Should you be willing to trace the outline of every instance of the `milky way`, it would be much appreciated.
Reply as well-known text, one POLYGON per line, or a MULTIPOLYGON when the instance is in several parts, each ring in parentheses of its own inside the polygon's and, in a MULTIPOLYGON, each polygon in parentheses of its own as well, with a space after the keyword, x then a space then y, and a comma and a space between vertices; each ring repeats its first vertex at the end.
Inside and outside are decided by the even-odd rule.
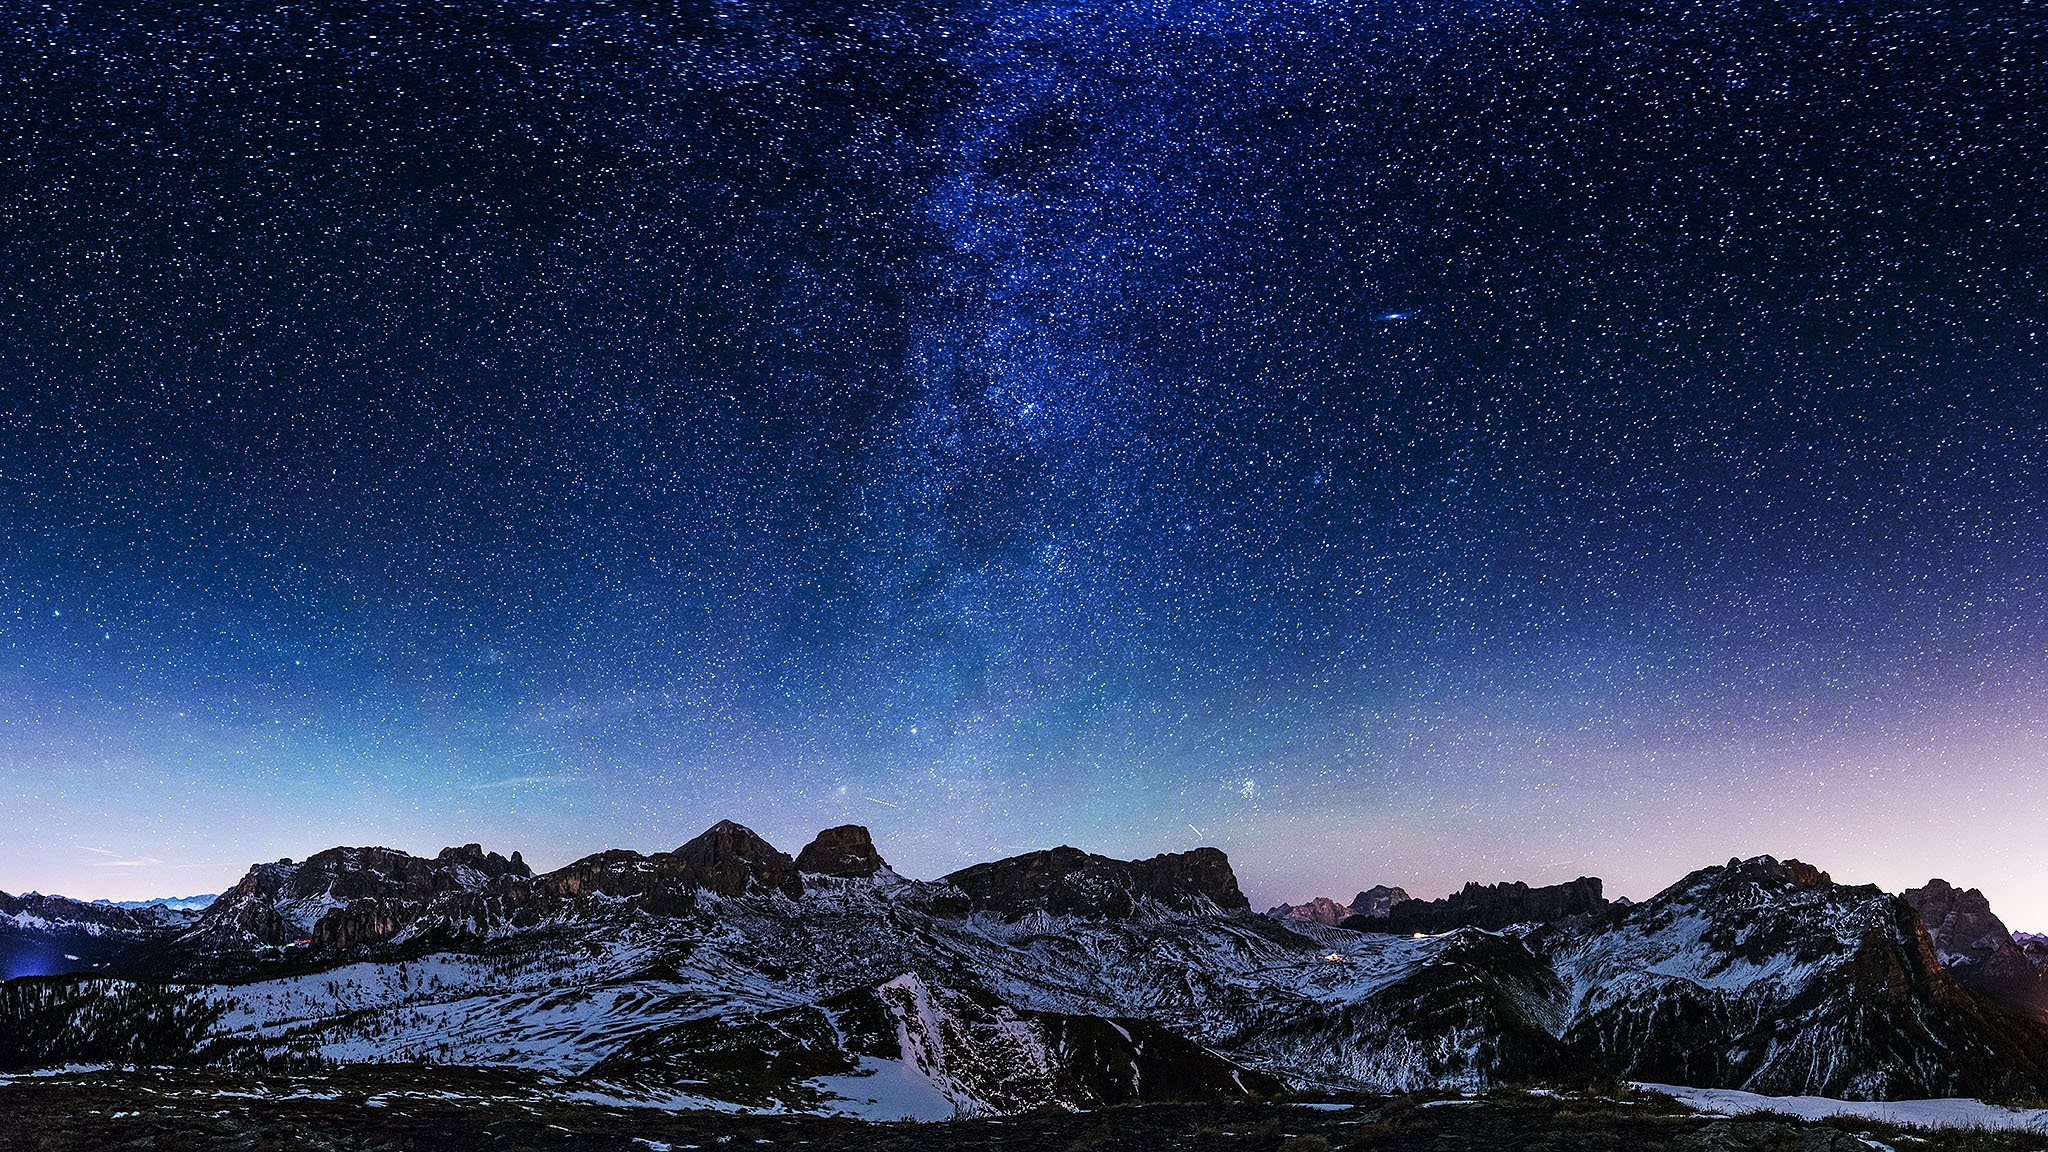
POLYGON ((794 850, 815 827, 859 820, 912 875, 1061 841, 1125 856, 1217 843, 1262 903, 1396 882, 1427 896, 1466 879, 1596 876, 1639 898, 1692 867, 1766 850, 1896 888, 1935 875, 1983 887, 2018 925, 2048 927, 2048 650, 2047 33, 2025 4, 1506 3, 905 4, 5 6, 0 18, 0 795, 0 887, 131 897, 225 886, 246 862, 367 841, 422 851, 475 839, 552 864, 613 844, 661 849, 729 816, 794 850))

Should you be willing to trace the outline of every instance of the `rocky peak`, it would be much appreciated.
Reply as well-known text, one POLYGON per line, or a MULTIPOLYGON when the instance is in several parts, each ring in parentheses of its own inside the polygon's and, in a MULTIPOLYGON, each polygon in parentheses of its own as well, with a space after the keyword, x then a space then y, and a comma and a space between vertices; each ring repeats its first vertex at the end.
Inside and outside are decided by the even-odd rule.
POLYGON ((1199 847, 1186 852, 1162 854, 1130 865, 1145 894, 1169 904, 1181 906, 1196 900, 1209 902, 1224 910, 1248 910, 1249 903, 1240 890, 1225 853, 1213 847, 1199 847))
POLYGON ((1961 984, 2032 1014, 2048 1016, 2048 969, 2040 954, 2012 934, 1992 910, 1988 900, 1978 889, 1958 889, 1944 880, 1932 879, 1923 887, 1902 892, 1899 898, 1917 913, 1936 949, 1940 962, 1961 984))
POLYGON ((1350 914, 1349 909, 1329 897, 1317 896, 1306 905, 1292 905, 1284 903, 1265 912, 1268 917, 1284 921, 1312 923, 1334 926, 1350 914))
POLYGON ((1813 867, 1761 857, 1698 870, 1642 903, 1545 936, 1578 1018, 1564 1030, 1567 1042, 1610 1052, 1624 1078, 1695 1084, 1714 1077, 1753 1092, 1882 1098, 1899 1095, 1965 1095, 2040 1075, 2042 1048, 2009 1013, 1967 992, 1942 965, 1920 919, 1906 902, 1871 885, 1836 884, 1813 867), (1941 1056, 1917 1069, 1899 1056, 1904 1020, 1941 1056))
POLYGON ((846 878, 869 878, 888 866, 874 845, 869 829, 859 825, 843 825, 821 831, 797 856, 795 866, 800 872, 846 878))
POLYGON ((302 899, 324 893, 340 901, 371 897, 423 902, 438 893, 478 888, 494 874, 506 874, 511 865, 501 857, 485 856, 479 846, 448 850, 432 860, 385 847, 335 848, 310 856, 291 878, 289 888, 302 899), (470 868, 481 875, 464 874, 470 868), (475 849, 475 857, 468 856, 468 849, 475 849))
POLYGON ((516 855, 511 860, 473 844, 445 849, 431 859, 384 847, 337 847, 318 852, 298 864, 288 859, 257 865, 202 913, 193 930, 193 946, 219 954, 230 954, 259 945, 282 945, 309 938, 321 949, 351 949, 381 943, 432 918, 431 910, 504 884, 525 880, 531 873, 516 855))
POLYGON ((1189 852, 1164 854, 1144 861, 1121 861, 1063 846, 972 866, 949 875, 943 879, 966 895, 971 909, 1013 916, 1039 911, 1055 914, 1126 916, 1148 901, 1173 909, 1192 911, 1208 907, 1232 910, 1248 908, 1224 853, 1214 848, 1199 848, 1189 852))
POLYGON ((679 876, 683 881, 725 896, 736 896, 759 890, 782 891, 794 896, 802 890, 794 862, 749 828, 724 819, 671 853, 679 876))
POLYGON ((492 879, 502 876, 530 877, 532 872, 516 849, 508 859, 495 852, 486 853, 477 842, 463 845, 447 847, 441 850, 434 859, 435 864, 464 866, 492 879))
MULTIPOLYGON (((1746 859, 1732 858, 1724 865, 1714 865, 1696 870, 1655 895, 1641 907, 1670 905, 1677 902, 1738 908, 1771 906, 1796 893, 1823 893, 1851 886, 1837 885, 1826 872, 1795 859, 1781 861, 1767 854, 1746 859)), ((1881 894, 1873 885, 1855 886, 1857 897, 1881 894)))
POLYGON ((1534 887, 1518 881, 1484 885, 1470 881, 1458 893, 1432 902, 1410 899, 1391 904, 1385 917, 1354 915, 1343 921, 1343 926, 1357 930, 1399 933, 1440 933, 1464 926, 1496 931, 1517 924, 1554 922, 1576 916, 1600 913, 1608 907, 1599 878, 1583 877, 1562 884, 1534 887))
POLYGON ((1828 873, 1796 859, 1779 860, 1769 855, 1761 855, 1749 859, 1731 858, 1724 870, 1724 880, 1749 882, 1766 888, 1814 888, 1825 887, 1833 883, 1828 873))
POLYGON ((1371 918, 1385 918, 1394 906, 1411 898, 1402 888, 1377 885, 1372 888, 1359 892, 1348 907, 1349 914, 1371 918))
POLYGON ((689 870, 669 853, 649 855, 626 849, 607 849, 582 858, 520 885, 531 898, 531 904, 517 920, 578 908, 617 909, 628 907, 657 916, 680 916, 695 908, 696 887, 682 873, 689 870))
POLYGON ((1978 889, 1958 889, 1938 877, 1920 888, 1903 891, 1900 896, 1918 913, 1945 962, 1982 963, 2001 950, 2014 946, 2013 938, 2001 920, 1992 912, 1987 898, 1978 889))

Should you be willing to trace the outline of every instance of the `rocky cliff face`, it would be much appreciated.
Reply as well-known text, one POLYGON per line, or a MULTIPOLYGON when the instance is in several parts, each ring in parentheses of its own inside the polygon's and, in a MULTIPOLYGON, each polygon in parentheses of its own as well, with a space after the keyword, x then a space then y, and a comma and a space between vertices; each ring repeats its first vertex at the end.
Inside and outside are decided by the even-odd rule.
POLYGON ((1012 918, 1034 912, 1091 916, 1127 916, 1148 904, 1179 911, 1239 911, 1249 906, 1223 853, 1210 847, 1138 861, 1120 861, 1064 846, 966 868, 941 880, 964 895, 968 909, 1012 918))
POLYGON ((389 943, 410 934, 438 931, 449 923, 474 918, 473 900, 488 892, 528 881, 533 874, 516 852, 509 859, 473 844, 445 849, 431 860, 383 847, 341 847, 320 852, 301 863, 288 859, 253 867, 235 886, 221 895, 173 945, 169 964, 190 963, 205 955, 230 963, 309 941, 308 946, 329 953, 355 951, 389 943))
POLYGON ((2013 938, 2016 945, 2037 965, 2048 967, 2048 936, 2019 932, 2014 932, 2013 938))
POLYGON ((2012 1008, 2048 1020, 2048 948, 2033 954, 1993 912, 1986 897, 1978 889, 1959 889, 1938 878, 1920 888, 1908 890, 1900 896, 1921 917, 1943 966, 1965 987, 1981 992, 2012 1008))
POLYGON ((1600 879, 1584 877, 1567 883, 1533 888, 1519 881, 1487 885, 1468 883, 1460 892, 1435 901, 1405 900, 1389 903, 1385 916, 1352 915, 1342 925, 1353 930, 1398 933, 1438 933, 1464 927, 1498 930, 1517 924, 1548 923, 1572 917, 1601 913, 1607 909, 1600 879))
POLYGON ((673 855, 678 879, 683 883, 725 896, 738 896, 753 893, 780 892, 794 897, 802 888, 795 862, 751 830, 732 821, 721 821, 677 849, 673 855))
POLYGON ((381 946, 441 947, 552 922, 631 915, 680 916, 692 911, 703 892, 722 896, 795 895, 802 890, 794 862, 745 826, 724 820, 671 852, 648 854, 616 849, 588 856, 545 876, 535 876, 516 851, 509 859, 472 844, 443 850, 431 860, 384 848, 333 848, 298 864, 288 860, 257 866, 207 910, 193 930, 174 942, 170 963, 192 965, 209 958, 217 971, 249 967, 265 957, 264 946, 293 948, 305 940, 309 958, 359 954, 381 946))
POLYGON ((1674 1083, 1726 1085, 1769 1094, 1814 1094, 1857 1098, 1998 1094, 2048 1079, 2048 1033, 2026 1027, 1962 990, 1946 972, 1911 906, 1870 886, 1838 885, 1812 866, 1765 856, 1697 871, 1657 896, 1587 930, 1561 930, 1551 942, 1571 1007, 1561 1036, 1576 1052, 1599 1058, 1628 1078, 1674 1083))
POLYGON ((1978 889, 1958 889, 1938 877, 1922 887, 1901 892, 1901 897, 1919 913, 1945 965, 1977 965, 2014 946, 2013 938, 2003 922, 1992 912, 1988 901, 1978 889))
POLYGON ((1186 852, 1163 854, 1130 864, 1131 873, 1140 893, 1170 907, 1204 910, 1211 906, 1227 912, 1249 910, 1249 902, 1240 889, 1227 857, 1220 849, 1201 847, 1186 852))
POLYGON ((1279 920, 1335 926, 1351 914, 1350 910, 1329 897, 1316 897, 1310 903, 1303 905, 1282 904, 1268 910, 1264 915, 1279 920))
POLYGON ((887 866, 874 844, 868 829, 858 825, 845 825, 821 831, 797 856, 795 863, 799 872, 843 878, 871 878, 887 866))
POLYGON ((1411 898, 1403 888, 1377 885, 1372 888, 1359 892, 1348 907, 1349 914, 1369 918, 1383 918, 1389 915, 1394 905, 1406 902, 1411 898))

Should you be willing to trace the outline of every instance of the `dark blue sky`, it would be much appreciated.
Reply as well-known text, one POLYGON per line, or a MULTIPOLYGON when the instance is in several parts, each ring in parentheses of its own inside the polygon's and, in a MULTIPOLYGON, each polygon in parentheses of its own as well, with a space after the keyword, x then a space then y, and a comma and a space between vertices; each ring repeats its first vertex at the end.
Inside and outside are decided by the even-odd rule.
POLYGON ((0 887, 129 896, 225 886, 245 862, 355 841, 425 850, 476 838, 550 864, 611 844, 664 848, 727 816, 794 850, 815 827, 861 819, 912 874, 1060 841, 1124 855, 1219 843, 1262 903, 1371 885, 1598 874, 1638 897, 1696 864, 1767 850, 1897 886, 1938 874, 1986 888, 2015 921, 2048 927, 2037 834, 2048 812, 2048 440, 2041 158, 2048 147, 2048 43, 2024 4, 1524 3, 1078 4, 85 5, 3 9, 0 141, 0 887))

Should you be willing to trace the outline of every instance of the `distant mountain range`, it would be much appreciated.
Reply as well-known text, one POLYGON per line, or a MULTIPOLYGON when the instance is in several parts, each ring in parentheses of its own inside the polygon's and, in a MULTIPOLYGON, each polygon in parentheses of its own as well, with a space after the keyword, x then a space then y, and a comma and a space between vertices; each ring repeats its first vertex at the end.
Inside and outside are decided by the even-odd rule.
POLYGON ((102 899, 91 901, 94 905, 103 905, 132 910, 153 907, 160 907, 176 911, 201 911, 218 898, 216 893, 179 897, 166 897, 135 901, 114 901, 102 899))
POLYGON ((473 844, 425 858, 383 848, 334 848, 304 860, 261 864, 201 911, 0 895, 0 961, 15 978, 0 985, 0 1070, 107 1061, 282 1068, 410 1062, 528 1069, 580 1098, 923 1117, 1330 1087, 1398 1091, 1604 1074, 1665 1083, 1871 1099, 2048 1092, 2048 941, 2009 934, 1979 894, 1936 881, 1900 896, 1836 882, 1811 865, 1762 857, 1699 869, 1640 905, 1608 902, 1594 877, 1548 887, 1475 884, 1439 901, 1385 887, 1255 914, 1215 848, 1125 862, 1062 847, 973 866, 930 882, 896 875, 861 827, 830 828, 793 857, 729 821, 669 852, 605 851, 546 874, 473 844))

